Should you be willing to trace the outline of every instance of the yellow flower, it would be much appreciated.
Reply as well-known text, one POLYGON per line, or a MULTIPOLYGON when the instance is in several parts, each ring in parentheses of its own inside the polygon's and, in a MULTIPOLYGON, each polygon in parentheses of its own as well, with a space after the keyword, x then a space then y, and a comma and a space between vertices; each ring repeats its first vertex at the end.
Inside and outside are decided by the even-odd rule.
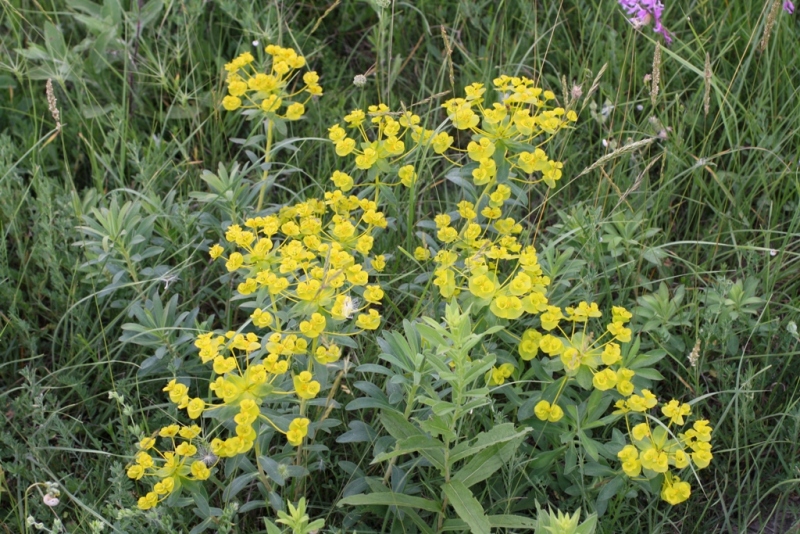
POLYGON ((557 327, 560 321, 563 317, 562 310, 558 307, 552 306, 548 306, 547 311, 540 315, 541 325, 543 329, 548 330, 552 330, 557 327))
POLYGON ((379 285, 369 285, 364 292, 364 299, 368 302, 374 304, 379 304, 384 295, 384 292, 379 285))
POLYGON ((205 404, 203 400, 199 398, 193 398, 189 403, 187 407, 187 413, 191 419, 197 419, 203 412, 205 408, 205 404))
POLYGON ((193 477, 197 480, 204 480, 208 479, 210 475, 210 471, 208 467, 201 461, 196 461, 191 464, 191 473, 193 477))
POLYGON ((369 309, 367 314, 359 314, 356 321, 356 326, 364 330, 376 330, 380 326, 381 316, 377 311, 373 309, 369 309))
POLYGON ((222 103, 223 107, 228 111, 233 111, 241 107, 242 103, 241 99, 235 96, 229 95, 223 98, 222 103))
POLYGON ((539 345, 543 337, 541 333, 535 330, 529 329, 524 333, 521 341, 518 347, 518 351, 522 359, 528 361, 533 359, 539 353, 539 345))
POLYGON ((335 143, 343 140, 346 136, 346 131, 339 124, 335 124, 328 129, 329 135, 329 139, 335 143))
POLYGON ((327 347, 322 346, 318 347, 314 355, 317 361, 323 365, 331 363, 338 361, 341 356, 341 349, 336 345, 333 344, 326 348, 327 347))
POLYGON ((158 495, 154 492, 151 491, 144 496, 139 498, 137 503, 137 507, 142 510, 147 510, 157 506, 158 502, 158 495))
POLYGON ((155 484, 153 489, 156 494, 162 495, 166 495, 170 494, 174 490, 175 484, 174 478, 168 477, 155 484))
POLYGON ((564 346, 561 340, 549 334, 542 336, 539 345, 541 350, 547 354, 552 357, 559 355, 564 350, 564 346))
POLYGON ((664 483, 662 487, 661 498, 673 506, 685 501, 691 496, 691 487, 688 482, 680 481, 679 479, 671 477, 665 477, 664 483))
POLYGON ((214 260, 218 258, 223 254, 224 250, 224 248, 218 244, 214 244, 209 250, 209 254, 212 260, 214 260))
POLYGON ((523 312, 522 302, 518 297, 503 295, 499 295, 493 299, 490 305, 490 311, 497 317, 511 320, 519 318, 523 312))
POLYGON ((454 138, 445 132, 441 132, 433 137, 431 141, 431 145, 435 153, 442 154, 448 150, 454 141, 454 138))
MULTIPOLYGON (((346 192, 353 188, 354 182, 353 178, 349 175, 343 172, 336 170, 331 177, 331 179, 336 186, 338 188, 344 192, 346 192)), ((338 153, 338 144, 337 146, 337 155, 338 153)))
POLYGON ((621 342, 629 342, 631 339, 631 329, 624 327, 623 322, 616 322, 616 321, 607 325, 607 329, 615 338, 617 340, 621 342))
POLYGON ((615 387, 617 380, 617 374, 611 369, 606 367, 606 369, 595 374, 593 378, 593 386, 600 391, 605 391, 615 387))
POLYGON ((371 260, 371 265, 374 270, 378 272, 382 272, 385 268, 386 263, 384 255, 378 255, 371 260))
POLYGON ((429 259, 431 255, 429 249, 421 247, 417 247, 414 251, 414 256, 416 260, 421 261, 425 261, 429 259))
POLYGON ((345 122, 347 122, 350 127, 356 127, 363 123, 365 119, 365 114, 363 110, 358 109, 353 111, 344 117, 345 122))
POLYGON ((202 431, 200 427, 196 425, 193 425, 189 427, 184 427, 180 429, 179 434, 182 437, 186 439, 193 439, 201 434, 202 431))
POLYGON ((260 308, 256 308, 250 316, 255 326, 262 328, 269 326, 273 321, 273 316, 268 312, 260 308))
POLYGON ((605 346, 603 351, 601 355, 602 360, 605 365, 612 365, 620 360, 621 360, 621 354, 620 347, 617 343, 609 342, 605 346))
POLYGON ((500 364, 500 367, 493 367, 486 375, 486 381, 488 386, 498 385, 502 385, 508 377, 512 375, 515 367, 509 363, 500 364))
POLYGON ((417 174, 414 169, 413 165, 405 165, 398 170, 398 175, 403 185, 408 188, 411 188, 417 179, 417 174))
POLYGON ((164 437, 173 437, 177 435, 180 429, 180 428, 177 424, 173 424, 161 428, 159 432, 159 436, 164 437))
POLYGON ((182 442, 176 447, 175 452, 176 455, 185 456, 191 456, 197 453, 197 447, 187 442, 182 442))
POLYGON ((230 357, 216 356, 213 361, 213 368, 214 372, 220 375, 223 375, 231 371, 237 367, 236 358, 230 357))
POLYGON ((632 314, 623 307, 615 306, 612 309, 612 321, 614 322, 625 323, 632 318, 632 314))
POLYGON ((140 480, 144 474, 144 469, 141 465, 135 464, 128 468, 126 475, 130 478, 136 480, 140 480))
POLYGON ((278 96, 274 95, 270 95, 261 102, 260 106, 263 111, 268 113, 276 111, 280 107, 282 100, 278 96))
POLYGON ((541 420, 555 423, 562 419, 564 414, 562 409, 556 404, 551 405, 548 401, 542 400, 534 407, 534 414, 541 420))
POLYGON ((233 252, 226 263, 226 269, 230 272, 236 271, 237 269, 241 267, 244 261, 242 254, 238 252, 233 252))
POLYGON ((289 120, 297 120, 301 118, 305 112, 305 106, 301 103, 292 103, 287 107, 285 116, 289 120))
POLYGON ((343 157, 349 155, 355 149, 356 143, 354 139, 350 138, 345 138, 336 142, 335 147, 335 151, 338 156, 343 157))
POLYGON ((640 441, 649 436, 650 436, 650 428, 647 422, 643 423, 640 423, 634 426, 631 430, 631 434, 635 440, 640 441))
POLYGON ((650 446, 644 450, 640 456, 640 460, 644 468, 659 473, 666 473, 668 469, 668 455, 663 451, 659 450, 652 446, 650 446))
POLYGON ((495 151, 495 145, 490 139, 483 137, 477 142, 472 141, 467 145, 468 157, 474 161, 479 162, 485 159, 491 158, 495 151))
POLYGON ((313 399, 320 392, 320 386, 319 382, 312 380, 312 375, 308 371, 304 371, 294 377, 293 376, 293 381, 295 392, 299 398, 306 400, 313 399))
POLYGON ((684 425, 685 423, 684 416, 688 416, 691 415, 691 407, 687 404, 682 404, 678 401, 673 399, 662 407, 662 413, 669 418, 671 424, 684 425))

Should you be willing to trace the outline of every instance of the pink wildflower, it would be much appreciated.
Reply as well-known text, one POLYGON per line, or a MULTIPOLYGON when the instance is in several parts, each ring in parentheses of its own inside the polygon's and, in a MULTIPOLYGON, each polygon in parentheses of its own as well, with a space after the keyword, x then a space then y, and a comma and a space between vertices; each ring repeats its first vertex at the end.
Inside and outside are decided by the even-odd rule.
POLYGON ((795 7, 792 1, 790 0, 785 0, 783 4, 783 10, 789 14, 793 13, 795 9, 795 7))
MULTIPOLYGON (((619 0, 620 5, 625 9, 628 14, 633 16, 629 20, 637 29, 649 25, 650 21, 654 23, 653 31, 662 35, 667 45, 672 42, 672 38, 670 34, 662 24, 661 18, 664 8, 663 3, 659 0, 619 0)), ((792 3, 787 0, 786 3, 792 3)))

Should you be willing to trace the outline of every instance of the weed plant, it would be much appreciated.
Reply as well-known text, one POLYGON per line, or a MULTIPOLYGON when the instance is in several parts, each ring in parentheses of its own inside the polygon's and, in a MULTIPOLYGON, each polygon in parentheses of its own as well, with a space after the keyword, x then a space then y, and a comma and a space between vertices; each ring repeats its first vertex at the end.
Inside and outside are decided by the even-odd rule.
MULTIPOLYGON (((792 357, 798 354, 800 310, 800 209, 797 17, 774 7, 777 1, 668 3, 661 19, 674 42, 629 24, 625 11, 611 0, 310 3, 6 0, 0 4, 0 356, 0 525, 12 532, 158 532, 217 530, 221 532, 396 531, 543 531, 557 524, 566 532, 788 532, 799 522, 797 472, 800 382, 792 357), (615 323, 614 305, 631 311, 630 322, 614 327, 624 368, 639 371, 634 394, 617 407, 622 362, 585 364, 569 371, 571 359, 530 353, 547 333, 542 308, 513 317, 514 259, 500 269, 508 280, 446 267, 448 249, 462 262, 477 250, 454 245, 468 201, 483 209, 480 170, 476 132, 454 128, 459 99, 474 82, 489 88, 499 75, 526 76, 576 119, 547 140, 546 161, 564 164, 552 185, 515 182, 497 198, 520 244, 535 246, 537 273, 548 303, 576 321, 577 340, 565 315, 559 342, 577 350, 615 323), (247 240, 230 228, 324 196, 335 189, 378 203, 386 225, 359 226, 373 238, 367 255, 352 249, 369 281, 342 286, 381 315, 379 331, 369 310, 353 311, 352 328, 316 331, 313 312, 333 322, 336 295, 313 310, 289 305, 273 314, 246 285, 257 277, 226 265, 247 240), (197 338, 242 334, 239 362, 247 362, 246 334, 260 321, 264 328, 278 321, 314 350, 295 356, 275 389, 314 397, 268 401, 258 453, 221 459, 219 445, 192 437, 191 461, 185 490, 143 512, 136 502, 154 488, 130 477, 137 453, 164 429, 219 428, 223 441, 240 434, 190 408, 191 399, 206 398, 213 365, 219 375, 230 362, 202 364, 197 338), (226 63, 246 52, 261 60, 270 43, 295 50, 306 59, 299 72, 317 71, 324 95, 291 96, 268 122, 226 108, 226 63), (685 488, 655 469, 652 484, 635 471, 646 450, 643 424, 664 443, 676 439, 686 405, 693 414, 683 432, 701 444, 705 419, 713 426, 713 460, 701 471, 702 455, 679 478, 691 485, 691 498, 673 505, 685 488), (384 110, 399 123, 416 115, 425 131, 404 124, 404 148, 365 169, 367 151, 344 118, 361 109, 367 122, 384 110), (650 409, 644 389, 666 400, 666 413, 650 409), (356 141, 351 154, 342 146, 335 123, 356 141), (310 434, 288 426, 307 416, 310 434), (498 285, 506 294, 491 293, 485 282, 498 285)), ((522 162, 518 171, 494 163, 497 171, 544 178, 540 162, 522 162)), ((327 251, 315 257, 323 273, 332 274, 327 251)), ((508 143, 509 154, 534 151, 508 143)))

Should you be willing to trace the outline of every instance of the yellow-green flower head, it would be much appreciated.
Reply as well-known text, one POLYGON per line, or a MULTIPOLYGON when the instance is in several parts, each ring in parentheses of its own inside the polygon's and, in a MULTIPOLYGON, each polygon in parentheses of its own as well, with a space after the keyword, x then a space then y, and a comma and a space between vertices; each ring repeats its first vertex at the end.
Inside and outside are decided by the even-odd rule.
POLYGON ((491 158, 496 149, 495 144, 490 139, 483 137, 477 142, 473 141, 469 143, 467 149, 469 158, 474 161, 479 162, 485 159, 491 158))
POLYGON ((542 351, 549 355, 550 357, 554 357, 560 355, 564 350, 564 345, 562 341, 558 338, 549 334, 545 334, 541 339, 539 345, 542 351))
POLYGON ((398 170, 398 176, 405 187, 410 188, 416 183, 417 179, 417 174, 414 169, 413 165, 405 165, 398 170))
POLYGON ((556 404, 551 404, 545 400, 541 400, 534 408, 534 413, 538 419, 555 423, 561 420, 564 414, 563 410, 556 404))
POLYGON ((608 332, 612 334, 616 340, 625 343, 630 342, 632 333, 630 329, 625 327, 622 322, 613 322, 609 324, 608 323, 607 328, 608 332))
POLYGON ((304 371, 292 378, 296 394, 299 398, 307 400, 316 397, 320 390, 320 383, 312 379, 312 375, 308 371, 304 371))
POLYGON ((617 382, 617 376, 614 370, 607 368, 602 371, 595 373, 593 377, 593 386, 600 391, 606 391, 615 387, 617 382))
POLYGON ((446 132, 440 132, 433 137, 431 141, 431 145, 435 153, 442 154, 448 150, 452 145, 455 139, 446 132))
POLYGON ((503 385, 506 379, 512 375, 514 371, 514 366, 509 363, 504 363, 497 367, 492 367, 492 369, 486 373, 485 379, 488 386, 494 386, 503 385))
POLYGON ((528 361, 536 357, 539 351, 540 343, 544 336, 539 332, 533 329, 529 329, 524 332, 521 342, 518 347, 518 351, 522 359, 528 361))
POLYGON ((555 306, 548 306, 547 311, 540 315, 541 324, 543 329, 550 331, 556 328, 560 322, 564 317, 560 308, 555 306))
POLYGON ((691 494, 691 487, 688 482, 685 482, 675 477, 670 476, 666 476, 662 487, 661 498, 673 506, 681 503, 687 500, 691 494))
POLYGON ((670 424, 683 425, 685 424, 684 417, 691 415, 691 407, 687 404, 682 404, 678 401, 673 399, 662 407, 662 413, 670 419, 670 424))

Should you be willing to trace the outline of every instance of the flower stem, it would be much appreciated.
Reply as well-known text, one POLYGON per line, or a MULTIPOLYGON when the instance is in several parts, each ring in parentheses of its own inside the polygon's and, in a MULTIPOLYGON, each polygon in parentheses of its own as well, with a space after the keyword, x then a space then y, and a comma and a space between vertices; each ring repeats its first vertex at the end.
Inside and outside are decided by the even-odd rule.
MULTIPOLYGON (((265 149, 264 164, 266 167, 270 162, 270 156, 273 134, 273 121, 267 118, 267 137, 265 149)), ((266 183, 268 176, 268 170, 264 168, 262 175, 259 197, 256 212, 260 211, 262 207, 266 189, 266 183)))

